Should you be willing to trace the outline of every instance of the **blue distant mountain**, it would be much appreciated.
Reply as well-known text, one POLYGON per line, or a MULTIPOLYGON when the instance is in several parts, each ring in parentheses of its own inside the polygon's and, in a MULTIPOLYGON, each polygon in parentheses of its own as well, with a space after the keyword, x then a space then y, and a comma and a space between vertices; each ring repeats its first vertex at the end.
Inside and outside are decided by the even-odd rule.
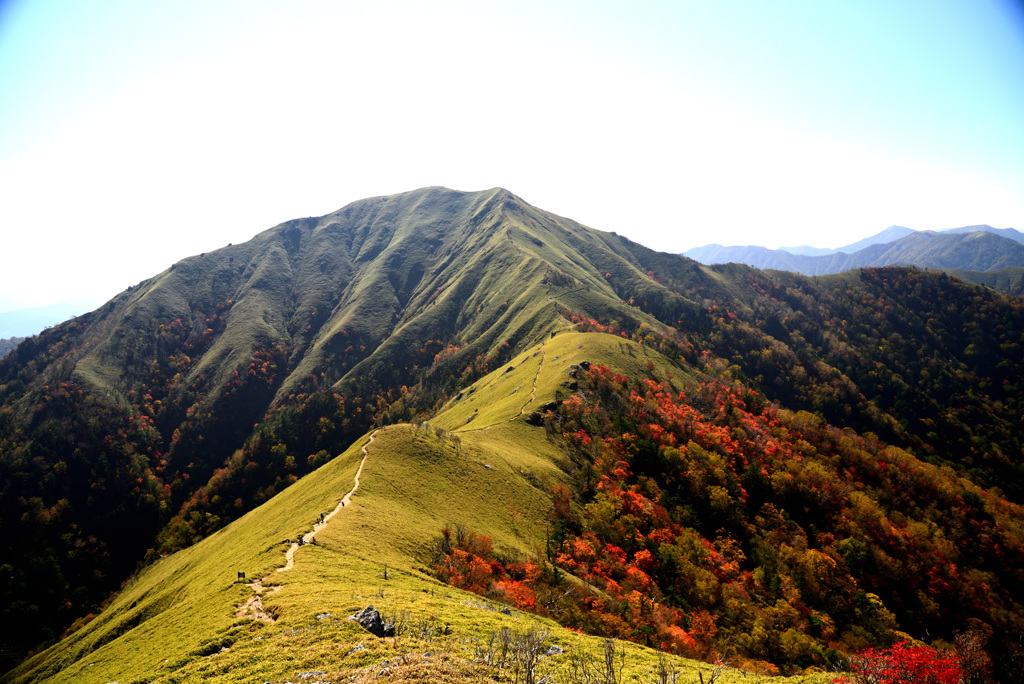
POLYGON ((31 336, 39 333, 47 327, 58 324, 75 316, 90 311, 103 303, 103 299, 89 298, 81 298, 61 302, 46 306, 5 312, 0 313, 0 338, 23 337, 31 336))
MULTIPOLYGON (((896 265, 910 265, 947 270, 957 269, 963 272, 979 272, 1024 267, 1024 234, 1012 228, 997 229, 984 224, 939 231, 916 231, 900 226, 892 226, 875 235, 847 246, 832 250, 805 246, 775 250, 757 246, 728 247, 712 244, 686 251, 683 255, 705 264, 741 263, 764 269, 793 271, 809 275, 824 275, 857 268, 896 265)), ((966 279, 972 279, 965 273, 957 273, 966 279)))

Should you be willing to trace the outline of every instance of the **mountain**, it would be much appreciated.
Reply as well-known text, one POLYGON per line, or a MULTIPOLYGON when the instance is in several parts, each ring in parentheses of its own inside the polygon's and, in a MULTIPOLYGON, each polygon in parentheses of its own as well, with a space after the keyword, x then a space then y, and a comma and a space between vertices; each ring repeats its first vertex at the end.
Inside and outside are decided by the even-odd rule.
POLYGON ((866 248, 876 245, 894 242, 916 232, 911 229, 901 226, 893 225, 878 233, 872 236, 831 251, 833 254, 840 252, 848 254, 852 254, 866 248))
POLYGON ((938 232, 952 234, 959 234, 977 232, 986 232, 1001 236, 1019 243, 1024 243, 1024 234, 1012 228, 1007 228, 1001 229, 982 224, 982 225, 969 226, 944 230, 938 232))
POLYGON ((668 321, 700 315, 701 306, 653 282, 620 238, 535 209, 502 189, 467 194, 433 188, 357 202, 327 216, 286 222, 243 243, 186 259, 154 277, 126 290, 100 308, 26 340, 0 362, 0 481, 22 483, 2 488, 3 554, 15 567, 0 592, 5 617, 32 615, 30 626, 5 635, 9 652, 58 635, 68 623, 95 608, 142 559, 189 545, 277 493, 364 434, 370 425, 428 413, 440 398, 497 367, 520 350, 567 325, 563 311, 581 311, 630 326, 666 330, 655 317, 625 303, 637 296, 668 321))
POLYGON ((45 328, 63 322, 76 315, 90 310, 103 303, 92 298, 80 298, 61 302, 42 307, 37 307, 4 312, 0 313, 0 337, 22 337, 37 334, 45 328))
MULTIPOLYGON (((893 226, 875 238, 910 231, 904 236, 889 242, 877 242, 851 252, 837 250, 829 255, 809 256, 758 247, 723 247, 719 245, 711 245, 687 251, 684 255, 706 264, 725 263, 745 263, 759 268, 790 271, 811 275, 825 275, 857 268, 897 265, 910 265, 924 268, 955 269, 971 271, 983 271, 1024 266, 1024 245, 1018 240, 998 234, 993 229, 968 231, 957 229, 939 232, 917 232, 893 226)), ((856 242, 851 248, 862 244, 856 242)))
POLYGON ((772 268, 776 270, 787 270, 798 272, 810 261, 822 257, 810 257, 792 254, 781 250, 772 250, 764 247, 754 246, 728 247, 717 244, 711 244, 705 246, 689 250, 682 255, 701 263, 711 265, 723 263, 743 263, 753 265, 759 268, 772 268))
MULTIPOLYGON (((501 630, 543 636, 569 654, 542 661, 541 672, 572 682, 581 658, 597 659, 602 643, 559 625, 650 645, 691 658, 724 651, 732 664, 761 674, 829 664, 828 642, 855 644, 904 620, 907 605, 923 599, 933 612, 921 626, 900 625, 921 634, 973 613, 978 590, 1020 615, 1004 594, 1014 588, 1011 569, 1022 553, 1010 529, 1024 518, 1020 507, 996 502, 943 469, 914 461, 906 453, 804 415, 772 410, 745 389, 737 392, 688 370, 648 346, 607 334, 565 332, 519 354, 445 403, 428 425, 402 424, 379 429, 250 513, 195 545, 158 561, 131 579, 103 612, 82 622, 65 640, 27 660, 9 676, 12 681, 225 681, 368 680, 387 668, 390 676, 469 683, 509 668, 492 652, 501 630), (371 603, 404 630, 400 639, 376 639, 346 618, 371 603), (686 447, 666 447, 664 456, 682 461, 644 464, 644 441, 688 433, 686 447), (601 462, 583 437, 600 434, 621 459, 601 462), (622 432, 645 410, 651 429, 622 432), (541 545, 562 570, 544 575, 541 545), (998 536, 971 509, 990 510, 998 536), (840 540, 830 531, 838 521, 852 529, 840 540), (937 554, 948 554, 953 566, 931 567, 937 554), (602 427, 602 409, 624 422, 602 427), (533 413, 568 397, 537 422, 533 413), (704 546, 696 531, 715 531, 704 546)), ((659 661, 650 649, 620 645, 625 676, 645 679, 661 662, 693 682, 713 667, 677 657, 659 661)), ((829 682, 833 674, 807 672, 791 681, 829 682)), ((1004 615, 997 628, 1020 627, 1004 615)))
MULTIPOLYGON (((0 527, 3 531, 3 653, 9 664, 74 627, 67 640, 23 663, 11 677, 21 682, 87 677, 182 681, 245 666, 251 681, 298 676, 286 668, 327 671, 310 634, 329 640, 331 668, 363 637, 332 620, 380 590, 395 610, 451 616, 460 638, 488 638, 465 612, 467 594, 437 603, 437 575, 459 589, 484 591, 578 629, 704 658, 726 650, 752 667, 793 673, 871 644, 886 645, 901 631, 951 640, 964 623, 1000 636, 988 646, 996 662, 1009 662, 1020 615, 1020 503, 1024 498, 1022 402, 1024 303, 939 273, 903 268, 867 269, 814 279, 731 264, 711 268, 545 212, 502 189, 469 193, 431 188, 356 202, 327 216, 289 221, 240 244, 186 259, 90 312, 25 341, 0 362, 0 527), (319 560, 294 575, 272 575, 282 558, 281 538, 303 533, 343 495, 369 431, 386 426, 369 448, 392 456, 358 491, 368 510, 324 531, 324 548, 297 550, 319 560), (238 570, 285 588, 264 602, 274 626, 241 610, 254 591, 232 582, 238 570), (256 633, 294 655, 270 665, 256 633), (380 583, 385 562, 402 577, 397 596, 380 583), (493 539, 490 548, 467 532, 443 536, 447 522, 493 539), (959 575, 928 573, 953 562, 959 575), (240 655, 210 661, 224 646, 240 655), (432 601, 414 605, 427 588, 432 601)), ((384 647, 376 644, 354 661, 366 667, 384 647)))
POLYGON ((891 226, 880 233, 843 247, 833 249, 808 246, 784 247, 773 249, 756 246, 740 246, 726 247, 716 243, 694 248, 683 253, 687 257, 706 264, 727 263, 744 263, 760 268, 769 268, 800 272, 806 261, 801 259, 790 259, 789 256, 806 257, 819 257, 844 253, 850 254, 873 245, 891 242, 916 232, 910 229, 898 226, 891 226))
MULTIPOLYGON (((802 245, 793 247, 780 247, 777 251, 783 251, 790 254, 806 256, 818 256, 830 254, 837 250, 826 248, 820 248, 807 245, 802 245)), ((684 255, 700 261, 689 253, 684 253, 684 255)))

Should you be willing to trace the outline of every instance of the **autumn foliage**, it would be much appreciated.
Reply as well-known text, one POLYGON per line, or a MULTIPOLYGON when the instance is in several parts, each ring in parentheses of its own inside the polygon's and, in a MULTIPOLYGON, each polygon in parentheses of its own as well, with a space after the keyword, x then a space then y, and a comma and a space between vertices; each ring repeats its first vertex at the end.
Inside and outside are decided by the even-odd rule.
MULTIPOLYGON (((581 587, 566 580, 564 574, 542 560, 530 559, 523 561, 502 557, 493 550, 491 538, 460 528, 444 528, 436 541, 433 566, 438 577, 451 585, 504 602, 521 610, 552 617, 566 626, 593 634, 629 639, 681 655, 698 656, 704 652, 700 644, 680 625, 689 619, 684 613, 655 602, 633 586, 650 587, 649 580, 642 580, 642 571, 633 566, 635 585, 627 582, 625 592, 620 587, 613 596, 603 596, 589 587, 581 587)), ((704 646, 714 633, 714 620, 705 612, 693 619, 704 646)))
POLYGON ((654 645, 671 642, 674 651, 721 652, 751 663, 770 663, 784 673, 836 663, 843 654, 893 644, 901 631, 950 639, 968 624, 999 634, 1022 633, 1021 591, 1024 563, 1024 513, 1021 508, 875 438, 835 428, 809 413, 778 410, 755 391, 713 380, 682 393, 650 378, 631 379, 596 364, 578 376, 579 390, 560 405, 559 418, 574 488, 553 490, 554 563, 601 590, 603 627, 619 636, 654 645))
POLYGON ((837 684, 959 684, 963 679, 963 674, 956 656, 949 653, 942 653, 928 646, 914 645, 905 640, 887 649, 870 649, 849 658, 850 674, 832 680, 837 684))
POLYGON ((541 573, 536 563, 529 561, 521 563, 506 560, 502 562, 495 557, 491 537, 460 528, 453 529, 445 527, 436 543, 434 558, 434 569, 440 579, 456 587, 501 600, 523 611, 537 611, 537 599, 533 589, 541 573))

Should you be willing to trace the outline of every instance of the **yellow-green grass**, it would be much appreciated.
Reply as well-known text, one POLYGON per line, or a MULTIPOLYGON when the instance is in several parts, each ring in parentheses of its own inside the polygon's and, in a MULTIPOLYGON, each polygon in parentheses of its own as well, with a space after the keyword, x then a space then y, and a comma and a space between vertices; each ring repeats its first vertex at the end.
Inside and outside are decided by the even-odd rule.
MULTIPOLYGON (((13 676, 14 681, 89 682, 297 682, 299 673, 324 672, 300 681, 332 681, 375 678, 385 659, 403 681, 481 681, 495 674, 472 661, 474 649, 495 629, 551 629, 550 640, 568 650, 598 655, 602 641, 563 629, 551 621, 515 611, 505 616, 492 601, 443 585, 430 576, 429 550, 442 525, 460 525, 492 536, 496 548, 510 554, 530 555, 542 547, 549 504, 546 489, 558 477, 559 444, 540 427, 528 425, 520 412, 537 377, 536 405, 548 401, 569 382, 568 366, 586 359, 628 374, 675 375, 675 383, 687 383, 686 373, 656 353, 612 336, 574 333, 558 336, 512 360, 513 372, 501 369, 483 379, 430 423, 449 432, 397 424, 375 433, 356 494, 317 535, 317 544, 298 548, 293 569, 280 573, 288 540, 311 529, 319 514, 330 512, 351 488, 368 437, 251 513, 193 547, 163 559, 141 573, 100 616, 62 642, 25 663, 13 676), (401 638, 377 639, 346 618, 370 603, 391 615, 404 615, 415 628, 401 638), (254 594, 252 588, 235 581, 238 570, 280 589, 263 593, 263 609, 278 618, 273 624, 234 616, 239 605, 254 594), (430 639, 410 636, 431 623, 436 630, 430 639), (476 410, 481 415, 467 426, 464 420, 476 410), (524 386, 509 399, 507 389, 520 384, 524 386), (436 633, 446 625, 451 634, 436 633)), ((626 643, 626 681, 649 682, 658 659, 655 651, 626 643)), ((711 675, 711 665, 672 658, 685 683, 711 675)), ((567 682, 568 654, 546 660, 544 667, 567 682)), ((734 671, 719 681, 759 681, 734 671)), ((828 681, 823 674, 788 681, 828 681)))
POLYGON ((32 679, 54 672, 54 681, 112 681, 124 678, 125 672, 155 672, 200 647, 203 641, 234 624, 234 608, 252 593, 249 588, 236 582, 237 572, 245 572, 249 578, 267 574, 283 563, 287 544, 280 543, 310 529, 318 513, 330 511, 349 489, 361 455, 356 444, 343 455, 322 467, 315 477, 304 478, 261 507, 195 545, 154 563, 126 586, 111 606, 84 628, 23 664, 15 673, 31 673, 32 679))
POLYGON ((616 336, 607 334, 569 332, 556 335, 541 345, 527 350, 499 369, 477 382, 449 404, 433 423, 445 429, 455 431, 465 440, 467 433, 476 432, 519 418, 558 398, 569 396, 570 368, 585 361, 606 366, 629 377, 648 377, 657 381, 668 381, 675 392, 695 384, 696 378, 691 370, 682 368, 655 350, 616 336))

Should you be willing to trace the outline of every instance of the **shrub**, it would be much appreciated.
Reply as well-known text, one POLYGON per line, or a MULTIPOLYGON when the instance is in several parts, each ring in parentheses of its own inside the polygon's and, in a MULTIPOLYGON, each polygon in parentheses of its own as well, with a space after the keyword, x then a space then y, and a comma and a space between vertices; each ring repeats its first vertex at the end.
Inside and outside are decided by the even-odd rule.
POLYGON ((849 659, 850 674, 832 680, 836 684, 958 684, 962 678, 959 662, 955 655, 942 653, 928 646, 916 646, 904 640, 888 649, 869 649, 849 659))

